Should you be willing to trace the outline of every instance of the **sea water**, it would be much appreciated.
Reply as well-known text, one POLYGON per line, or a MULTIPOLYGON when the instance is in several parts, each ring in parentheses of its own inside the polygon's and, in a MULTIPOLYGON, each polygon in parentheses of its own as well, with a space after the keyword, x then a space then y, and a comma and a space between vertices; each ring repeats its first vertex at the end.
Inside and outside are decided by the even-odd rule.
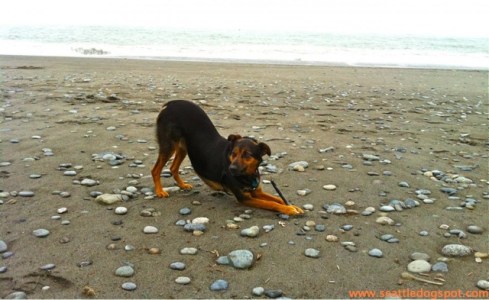
POLYGON ((142 27, 78 26, 1 26, 0 31, 0 54, 81 57, 79 56, 96 57, 178 60, 300 64, 314 64, 393 67, 455 68, 489 70, 489 37, 470 38, 403 35, 343 34, 308 32, 281 32, 225 30, 217 31, 167 29, 142 27))

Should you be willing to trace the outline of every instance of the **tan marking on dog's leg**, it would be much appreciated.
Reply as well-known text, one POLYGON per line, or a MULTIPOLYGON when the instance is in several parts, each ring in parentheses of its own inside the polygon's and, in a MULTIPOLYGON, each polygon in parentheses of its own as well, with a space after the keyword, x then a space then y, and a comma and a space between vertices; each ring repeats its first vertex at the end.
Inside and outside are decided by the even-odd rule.
POLYGON ((177 184, 181 189, 188 190, 192 189, 192 185, 185 183, 181 178, 179 174, 179 169, 182 162, 185 158, 187 154, 187 152, 184 147, 180 144, 176 147, 175 153, 175 157, 171 165, 170 170, 177 184))
POLYGON ((161 198, 164 197, 168 197, 169 195, 168 193, 163 190, 163 187, 160 179, 162 170, 171 155, 160 153, 156 162, 152 169, 151 173, 152 175, 155 188, 155 192, 156 196, 161 198))

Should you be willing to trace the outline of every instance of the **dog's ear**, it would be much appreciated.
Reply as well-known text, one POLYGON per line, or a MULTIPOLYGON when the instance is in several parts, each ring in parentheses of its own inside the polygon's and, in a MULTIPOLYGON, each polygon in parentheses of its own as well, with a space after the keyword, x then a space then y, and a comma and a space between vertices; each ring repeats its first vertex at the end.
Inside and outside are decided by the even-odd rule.
POLYGON ((236 134, 232 134, 228 136, 228 141, 229 141, 234 144, 236 141, 242 138, 240 135, 236 134))
POLYGON ((271 150, 269 146, 266 144, 261 142, 258 144, 259 150, 260 148, 261 154, 262 156, 266 154, 269 156, 271 155, 271 150))

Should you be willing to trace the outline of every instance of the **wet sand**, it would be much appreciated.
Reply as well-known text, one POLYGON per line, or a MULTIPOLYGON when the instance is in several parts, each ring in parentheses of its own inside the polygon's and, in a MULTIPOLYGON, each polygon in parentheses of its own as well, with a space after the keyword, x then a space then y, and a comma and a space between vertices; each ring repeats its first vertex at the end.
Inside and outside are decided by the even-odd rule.
MULTIPOLYGON (((8 245, 0 267, 5 267, 0 276, 0 296, 5 297, 15 291, 22 291, 32 298, 250 298, 254 287, 281 291, 286 298, 349 298, 349 291, 370 290, 377 292, 402 290, 449 291, 481 291, 475 286, 479 280, 489 280, 488 258, 476 263, 474 255, 444 259, 440 249, 447 244, 463 244, 483 254, 489 252, 488 233, 488 73, 484 71, 233 64, 110 59, 17 57, 2 56, 0 60, 1 101, 0 182, 0 239, 8 245), (197 179, 188 160, 182 163, 182 178, 194 185, 194 190, 174 192, 165 200, 150 196, 153 187, 150 171, 157 157, 154 123, 162 104, 173 99, 187 99, 198 103, 208 114, 223 136, 235 133, 253 136, 270 146, 275 159, 264 158, 278 173, 262 172, 262 180, 274 180, 288 199, 299 207, 309 203, 314 208, 301 217, 284 220, 272 212, 244 207, 229 195, 217 195, 197 179), (431 280, 443 279, 442 286, 402 279, 413 252, 423 252, 430 256, 429 262, 446 261, 448 272, 429 272, 419 277, 431 280), (259 258, 249 270, 241 270, 216 263, 217 254, 224 255, 236 249, 249 249, 259 258), (127 201, 104 207, 93 199, 94 192, 119 194, 131 185, 137 192, 127 192, 127 201), (203 235, 196 236, 175 224, 179 220, 191 220, 197 217, 210 218, 203 235), (417 200, 418 207, 383 213, 380 207, 396 200, 417 200), (241 237, 240 230, 254 226, 275 225, 271 232, 260 231, 256 238, 241 237), (91 155, 111 153, 122 155, 122 163, 114 166, 91 155), (115 276, 115 270, 126 264, 133 265, 135 272, 130 278, 115 276), (225 279, 230 284, 226 291, 210 291, 209 286, 217 279, 225 279), (349 211, 345 214, 326 213, 323 205, 341 204, 349 211), (310 165, 302 172, 290 170, 288 164, 305 160, 310 165), (395 221, 393 226, 377 224, 376 219, 384 214, 395 221), (236 222, 238 229, 228 229, 227 223, 247 211, 242 222, 236 222), (172 270, 168 265, 178 261, 187 264, 183 271, 172 270), (198 248, 196 255, 183 255, 178 252, 185 247, 198 248), (50 234, 43 238, 34 237, 33 230, 48 229, 50 234), (319 258, 306 257, 304 253, 309 248, 319 250, 319 258), (134 282, 138 288, 129 292, 120 287, 125 282, 134 282), (388 243, 378 238, 390 233, 400 242, 388 243), (149 225, 160 229, 157 234, 144 234, 143 228, 149 225), (375 247, 382 251, 382 258, 371 257, 367 252, 375 247), (185 286, 174 282, 180 276, 190 277, 191 282, 185 286), (152 217, 144 217, 139 214, 146 208, 156 209, 152 217), (481 235, 467 232, 470 225, 482 227, 481 235), (127 207, 127 215, 117 215, 113 210, 118 206, 127 207), (93 179, 97 184, 93 186, 80 185, 83 179, 93 179), (415 192, 421 189, 431 191, 424 200, 415 192), (369 217, 361 214, 368 206, 376 209, 369 217), (183 216, 178 211, 189 207, 192 214, 183 216), (329 183, 337 187, 332 192, 322 188, 329 183), (453 196, 443 192, 441 188, 454 188, 453 196), (306 196, 297 195, 297 190, 311 190, 306 196), (316 230, 314 224, 325 225, 325 231, 316 230), (327 241, 328 234, 336 236, 339 241, 327 241), (150 248, 160 249, 160 254, 148 253, 150 248), (18 194, 31 191, 34 196, 24 197, 18 194), (48 264, 55 264, 51 270, 40 270, 48 264), (340 242, 353 242, 348 250, 340 242), (76 171, 74 176, 65 175, 66 171, 76 171), (64 207, 68 210, 60 214, 57 210, 64 207), (368 161, 369 155, 379 158, 368 161)), ((165 187, 174 185, 172 178, 162 178, 165 187)), ((263 187, 269 193, 275 192, 270 184, 264 182, 263 187)))

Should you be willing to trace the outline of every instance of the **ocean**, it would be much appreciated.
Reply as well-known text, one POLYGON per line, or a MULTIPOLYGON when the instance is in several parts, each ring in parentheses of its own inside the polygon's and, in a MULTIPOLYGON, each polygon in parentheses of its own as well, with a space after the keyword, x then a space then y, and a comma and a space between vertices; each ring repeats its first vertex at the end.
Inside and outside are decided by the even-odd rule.
POLYGON ((444 68, 489 70, 489 37, 470 38, 452 37, 433 37, 405 35, 343 34, 308 32, 266 32, 229 30, 217 31, 168 29, 141 27, 78 26, 1 26, 0 31, 0 54, 9 55, 27 55, 81 57, 96 57, 175 60, 295 64, 366 66, 415 68, 444 68))

